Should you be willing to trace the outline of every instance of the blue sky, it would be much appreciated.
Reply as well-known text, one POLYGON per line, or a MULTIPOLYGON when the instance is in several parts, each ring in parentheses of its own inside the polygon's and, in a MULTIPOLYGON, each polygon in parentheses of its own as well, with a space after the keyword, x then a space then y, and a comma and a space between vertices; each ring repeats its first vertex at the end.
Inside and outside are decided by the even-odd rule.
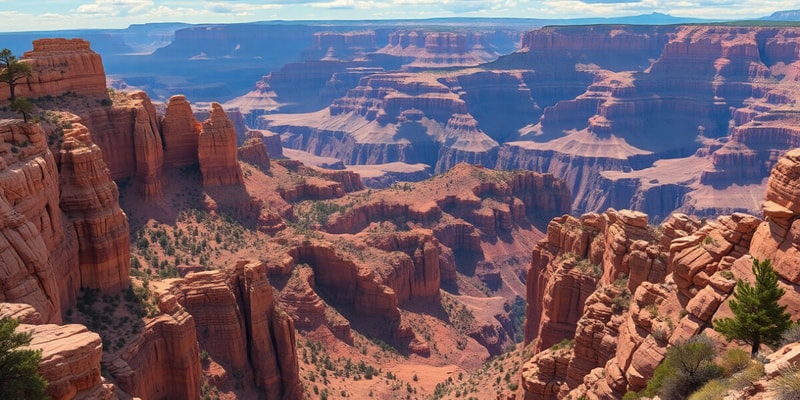
POLYGON ((640 0, 636 1, 616 0, 265 0, 261 1, 199 0, 94 0, 90 1, 36 0, 0 0, 0 31, 19 31, 82 28, 123 28, 132 23, 157 22, 220 23, 282 19, 287 20, 330 19, 370 19, 425 18, 454 16, 477 17, 569 18, 603 16, 624 16, 658 12, 685 17, 726 18, 736 19, 763 16, 778 10, 798 9, 798 0, 640 0))

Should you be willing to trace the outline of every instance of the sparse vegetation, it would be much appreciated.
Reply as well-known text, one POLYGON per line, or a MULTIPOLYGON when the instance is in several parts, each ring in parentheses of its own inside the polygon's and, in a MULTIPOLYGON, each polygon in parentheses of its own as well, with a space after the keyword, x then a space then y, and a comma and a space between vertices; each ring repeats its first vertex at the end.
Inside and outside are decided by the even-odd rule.
POLYGON ((755 277, 755 286, 740 279, 737 284, 729 307, 735 316, 714 321, 714 328, 729 340, 739 339, 751 344, 751 354, 754 358, 758 351, 761 343, 772 345, 778 344, 783 333, 792 326, 790 314, 786 312, 787 305, 782 306, 777 303, 786 291, 778 286, 778 275, 773 269, 769 260, 760 261, 754 258, 752 270, 755 277))
POLYGON ((0 398, 11 400, 46 399, 45 390, 48 384, 39 373, 38 369, 42 354, 41 350, 21 349, 31 343, 32 337, 30 333, 15 331, 19 325, 18 320, 3 316, 0 320, 0 398))
POLYGON ((776 392, 776 400, 796 400, 800 399, 800 368, 795 364, 790 364, 780 369, 779 375, 769 382, 769 387, 776 392))

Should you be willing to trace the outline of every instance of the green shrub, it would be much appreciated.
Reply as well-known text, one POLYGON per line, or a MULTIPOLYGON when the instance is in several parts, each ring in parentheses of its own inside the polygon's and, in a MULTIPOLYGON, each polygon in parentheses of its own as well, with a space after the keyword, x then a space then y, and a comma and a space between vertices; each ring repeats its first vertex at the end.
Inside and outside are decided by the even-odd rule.
POLYGON ((776 392, 776 400, 800 400, 800 369, 794 364, 790 364, 780 369, 780 374, 769 383, 770 388, 776 392))
POLYGON ((788 344, 796 342, 800 342, 800 324, 795 323, 781 335, 781 346, 784 346, 788 344))
POLYGON ((697 391, 690 396, 689 396, 688 400, 715 400, 722 399, 729 389, 727 384, 722 381, 717 379, 713 379, 705 384, 697 391))
POLYGON ((698 335, 682 343, 678 343, 668 349, 665 359, 656 369, 646 389, 639 394, 646 397, 652 397, 657 394, 664 400, 673 400, 684 399, 709 381, 722 376, 724 371, 722 367, 712 362, 717 352, 712 341, 704 335, 698 335))
POLYGON ((720 365, 724 368, 726 377, 729 377, 738 372, 743 370, 749 366, 751 362, 750 354, 746 351, 739 348, 735 348, 726 352, 720 359, 720 365))
POLYGON ((640 397, 640 395, 636 392, 628 392, 623 396, 622 400, 638 400, 640 397))
POLYGON ((752 386, 757 381, 763 377, 765 373, 764 365, 760 362, 755 360, 751 360, 750 364, 743 370, 733 375, 730 379, 730 385, 732 389, 739 390, 752 386))

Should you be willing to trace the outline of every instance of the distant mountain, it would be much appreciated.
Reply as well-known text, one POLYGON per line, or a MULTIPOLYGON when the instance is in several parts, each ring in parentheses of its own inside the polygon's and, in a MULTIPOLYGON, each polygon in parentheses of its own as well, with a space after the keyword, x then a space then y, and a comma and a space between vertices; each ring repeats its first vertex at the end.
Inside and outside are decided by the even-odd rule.
POLYGON ((800 9, 796 10, 790 10, 778 11, 766 17, 763 17, 762 20, 781 21, 800 21, 800 9))

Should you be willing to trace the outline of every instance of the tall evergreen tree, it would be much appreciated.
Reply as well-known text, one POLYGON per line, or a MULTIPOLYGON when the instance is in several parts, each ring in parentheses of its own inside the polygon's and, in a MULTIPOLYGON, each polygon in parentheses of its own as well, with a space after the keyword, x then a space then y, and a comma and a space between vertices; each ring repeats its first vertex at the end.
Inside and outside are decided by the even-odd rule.
POLYGON ((0 321, 0 399, 8 400, 47 399, 45 392, 47 383, 38 372, 38 367, 41 360, 41 350, 20 349, 20 347, 29 345, 32 338, 30 333, 14 332, 19 323, 15 318, 3 317, 0 321))
POLYGON ((752 270, 755 277, 755 287, 739 278, 733 297, 729 304, 734 316, 714 321, 715 329, 722 334, 729 340, 739 339, 751 344, 751 356, 756 355, 762 343, 774 345, 780 341, 782 333, 791 326, 790 314, 785 311, 788 306, 778 304, 778 300, 785 294, 785 290, 778 286, 778 275, 771 266, 770 260, 760 261, 754 258, 752 270))
POLYGON ((5 48, 0 51, 0 82, 8 85, 10 94, 9 100, 12 102, 16 99, 15 88, 18 81, 22 79, 31 77, 32 69, 30 65, 19 60, 17 58, 9 49, 5 48))

